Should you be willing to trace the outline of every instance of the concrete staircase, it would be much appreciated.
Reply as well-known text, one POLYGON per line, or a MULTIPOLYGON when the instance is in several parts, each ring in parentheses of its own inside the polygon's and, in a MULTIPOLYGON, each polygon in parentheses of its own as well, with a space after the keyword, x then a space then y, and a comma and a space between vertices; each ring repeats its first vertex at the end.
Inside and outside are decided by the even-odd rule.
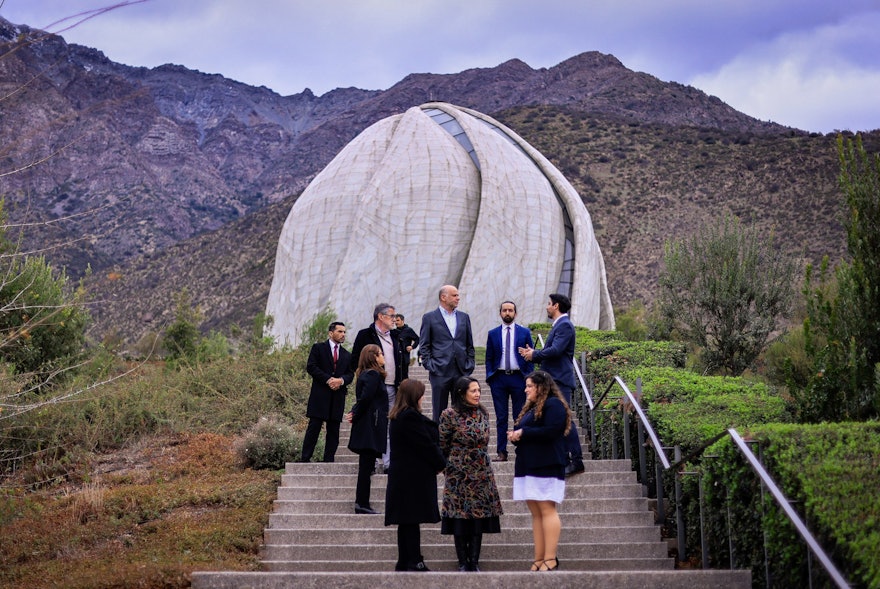
MULTIPOLYGON (((384 515, 355 515, 353 510, 357 457, 346 449, 349 424, 343 423, 341 444, 334 463, 288 463, 264 537, 262 557, 264 572, 193 572, 192 585, 195 589, 370 587, 410 587, 416 582, 420 588, 479 587, 507 587, 522 582, 521 575, 527 575, 529 585, 537 587, 632 587, 671 588, 716 587, 749 589, 751 583, 749 571, 676 571, 644 493, 627 460, 585 461, 586 473, 567 479, 565 499, 559 508, 563 526, 559 549, 560 570, 547 575, 528 572, 532 557, 531 519, 524 503, 512 501, 513 446, 509 462, 492 463, 503 504, 502 533, 484 535, 480 564, 483 573, 458 573, 452 537, 440 535, 439 524, 422 526, 422 551, 431 573, 393 573, 397 554, 395 526, 384 527, 384 515)), ((484 406, 489 410, 492 421, 491 457, 495 455, 494 413, 483 366, 478 366, 474 375, 482 384, 484 406)), ((371 505, 384 513, 385 475, 373 475, 371 505)), ((409 376, 427 381, 426 371, 414 365, 409 376)), ((423 403, 423 411, 430 415, 430 388, 423 403)), ((438 477, 438 497, 442 496, 443 476, 438 477)))

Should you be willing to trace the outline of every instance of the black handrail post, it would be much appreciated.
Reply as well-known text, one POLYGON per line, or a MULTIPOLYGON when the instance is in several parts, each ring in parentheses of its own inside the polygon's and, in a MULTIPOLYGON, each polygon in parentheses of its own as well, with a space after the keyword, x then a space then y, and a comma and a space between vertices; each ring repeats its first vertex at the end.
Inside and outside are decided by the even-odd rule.
MULTIPOLYGON (((610 432, 611 430, 611 455, 612 459, 618 459, 618 444, 616 434, 617 427, 615 425, 615 420, 612 418, 610 432)), ((612 410, 612 414, 621 408, 620 407, 619 404, 617 409, 612 410)))
MULTIPOLYGON (((656 489, 658 522, 662 525, 666 523, 665 508, 663 503, 664 499, 663 486, 663 467, 659 460, 655 460, 655 465, 656 489)), ((658 450, 662 453, 662 448, 658 449, 655 449, 655 454, 658 450)))
POLYGON ((640 420, 636 420, 637 431, 637 435, 639 458, 639 472, 642 484, 647 486, 648 482, 647 475, 647 460, 645 444, 645 435, 644 426, 640 420))
POLYGON ((630 423, 629 412, 625 411, 622 412, 623 430, 624 458, 630 460, 631 458, 630 427, 630 423))
MULTIPOLYGON (((684 561, 687 557, 686 540, 686 531, 684 517, 684 512, 682 502, 683 495, 681 477, 683 475, 679 472, 674 472, 674 485, 676 508, 676 528, 678 551, 680 561, 684 561)), ((676 445, 674 448, 674 456, 676 463, 682 459, 680 446, 676 445)))
POLYGON ((700 537, 702 557, 702 567, 705 571, 709 569, 708 544, 706 539, 704 517, 704 502, 703 479, 702 472, 698 470, 697 475, 699 506, 700 532, 700 537))

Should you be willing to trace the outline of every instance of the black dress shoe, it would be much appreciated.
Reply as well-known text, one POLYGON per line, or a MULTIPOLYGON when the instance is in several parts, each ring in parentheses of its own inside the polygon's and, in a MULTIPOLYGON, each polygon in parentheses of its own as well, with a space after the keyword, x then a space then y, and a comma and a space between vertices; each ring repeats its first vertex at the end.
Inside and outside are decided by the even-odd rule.
POLYGON ((565 477, 569 477, 577 474, 585 472, 585 467, 583 462, 581 458, 576 458, 571 461, 565 468, 565 477))
POLYGON ((409 566, 404 569, 405 571, 424 572, 430 572, 430 570, 423 561, 418 562, 413 565, 409 566))
POLYGON ((355 514, 369 514, 374 515, 380 513, 368 506, 364 507, 357 504, 355 504, 355 514))

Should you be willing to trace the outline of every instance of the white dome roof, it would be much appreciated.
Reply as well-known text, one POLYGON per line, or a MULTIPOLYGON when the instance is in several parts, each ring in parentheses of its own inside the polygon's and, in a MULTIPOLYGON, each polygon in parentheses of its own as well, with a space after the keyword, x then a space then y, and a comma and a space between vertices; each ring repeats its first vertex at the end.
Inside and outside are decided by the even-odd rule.
POLYGON ((499 303, 507 299, 517 303, 519 324, 546 321, 545 308, 549 293, 562 292, 572 299, 571 319, 575 324, 596 329, 613 329, 614 322, 603 262, 586 207, 571 185, 549 161, 509 129, 484 114, 443 103, 429 103, 377 122, 351 141, 313 180, 293 206, 281 232, 266 313, 274 318, 270 331, 279 344, 297 344, 303 328, 328 306, 353 331, 371 324, 374 305, 389 302, 418 331, 422 314, 437 307, 440 286, 447 284, 457 285, 462 296, 459 308, 471 316, 476 346, 484 345, 486 331, 499 324, 499 303))

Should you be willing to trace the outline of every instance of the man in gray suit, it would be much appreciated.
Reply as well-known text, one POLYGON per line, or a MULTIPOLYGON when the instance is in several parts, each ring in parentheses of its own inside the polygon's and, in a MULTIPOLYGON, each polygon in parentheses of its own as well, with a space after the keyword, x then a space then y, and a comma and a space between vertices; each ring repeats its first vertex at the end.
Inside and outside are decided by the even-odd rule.
POLYGON ((438 422, 440 414, 448 405, 450 392, 459 377, 472 374, 475 366, 475 353, 470 320, 467 314, 457 310, 460 298, 457 286, 445 285, 439 291, 439 309, 424 314, 421 321, 419 354, 422 364, 429 373, 432 396, 433 419, 438 422))

